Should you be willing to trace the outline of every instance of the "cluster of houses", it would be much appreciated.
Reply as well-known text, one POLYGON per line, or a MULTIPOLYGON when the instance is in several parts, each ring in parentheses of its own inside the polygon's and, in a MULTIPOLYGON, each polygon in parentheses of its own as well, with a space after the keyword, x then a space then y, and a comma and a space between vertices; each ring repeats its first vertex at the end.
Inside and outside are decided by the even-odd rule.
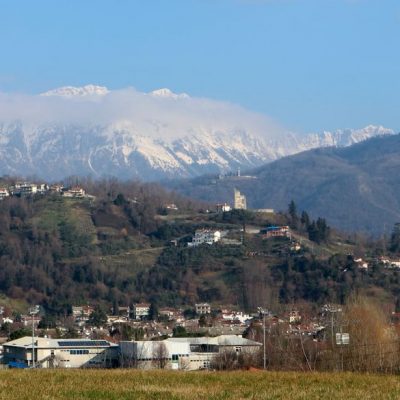
MULTIPOLYGON (((196 247, 202 245, 212 245, 217 243, 221 244, 230 245, 239 245, 243 243, 241 241, 232 239, 228 239, 227 236, 230 232, 230 231, 209 228, 205 228, 196 230, 191 242, 187 242, 189 247, 196 247)), ((262 239, 279 238, 287 238, 291 240, 292 237, 290 228, 287 226, 270 226, 260 230, 255 230, 255 234, 256 233, 261 235, 262 239)), ((298 250, 296 247, 296 251, 298 250)))
POLYGON ((383 264, 385 268, 392 269, 399 269, 400 267, 400 260, 396 260, 390 259, 386 257, 380 257, 379 260, 379 262, 383 264))
MULTIPOLYGON (((90 368, 133 367, 145 369, 158 368, 193 370, 210 368, 213 358, 220 353, 228 351, 238 355, 246 352, 255 353, 260 349, 261 343, 241 337, 251 317, 241 312, 224 309, 219 317, 226 325, 224 330, 207 330, 207 336, 203 336, 197 332, 206 333, 205 328, 199 329, 199 321, 195 319, 184 319, 183 310, 171 308, 160 308, 158 314, 163 323, 148 320, 151 307, 150 303, 137 303, 129 307, 119 307, 118 314, 107 316, 106 326, 91 331, 87 329, 87 324, 95 308, 89 305, 73 307, 71 316, 76 327, 80 329, 80 337, 70 338, 51 338, 51 331, 42 332, 42 336, 25 336, 2 344, 2 365, 17 368, 90 368), (115 328, 124 324, 143 331, 143 340, 117 340, 110 334, 115 328), (172 328, 178 326, 192 332, 192 337, 173 337, 172 328), (242 328, 235 330, 227 328, 227 322, 232 320, 242 328), (102 331, 103 335, 98 334, 102 331)), ((210 316, 213 311, 209 303, 198 303, 193 306, 197 317, 210 316)), ((37 330, 40 318, 34 315, 19 317, 21 325, 37 330)), ((10 319, 2 318, 2 324, 13 321, 10 319)))
MULTIPOLYGON (((384 268, 389 269, 400 269, 400 260, 388 258, 387 256, 382 256, 378 258, 373 260, 373 263, 382 265, 384 268)), ((370 263, 364 259, 360 257, 356 258, 353 258, 353 260, 356 264, 359 269, 367 271, 369 269, 370 263)))
MULTIPOLYGON (((292 308, 280 316, 261 309, 251 315, 228 307, 213 308, 209 303, 196 303, 193 308, 194 316, 185 316, 183 310, 171 308, 159 308, 159 321, 149 321, 151 305, 147 303, 137 303, 129 307, 119 307, 118 314, 108 316, 104 327, 88 329, 87 322, 95 309, 89 305, 73 307, 71 317, 80 333, 72 338, 56 338, 52 330, 41 331, 41 336, 26 336, 3 343, 2 367, 29 368, 92 368, 129 367, 144 369, 162 368, 184 370, 212 369, 213 363, 220 354, 228 352, 234 357, 245 354, 257 356, 262 348, 262 336, 263 328, 269 336, 276 330, 288 338, 304 336, 312 340, 324 341, 326 330, 330 331, 329 326, 331 320, 330 307, 326 306, 318 315, 311 316, 292 308), (144 334, 137 341, 112 335, 112 332, 125 325, 144 334), (174 335, 177 327, 185 331, 185 335, 174 335)), ((37 318, 33 316, 26 316, 26 327, 33 323, 37 332, 37 318)))
POLYGON ((56 193, 61 195, 65 197, 74 198, 79 198, 92 197, 87 195, 85 191, 82 187, 78 186, 74 186, 67 188, 60 184, 49 185, 44 183, 18 182, 13 185, 8 187, 0 187, 0 200, 11 196, 26 197, 34 195, 42 195, 50 193, 56 193))

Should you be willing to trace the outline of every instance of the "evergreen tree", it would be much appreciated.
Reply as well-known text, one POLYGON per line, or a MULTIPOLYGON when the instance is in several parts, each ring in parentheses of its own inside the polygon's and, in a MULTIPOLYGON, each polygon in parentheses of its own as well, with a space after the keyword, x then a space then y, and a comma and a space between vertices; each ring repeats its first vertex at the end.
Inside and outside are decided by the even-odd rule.
POLYGON ((181 326, 176 326, 173 330, 173 337, 187 337, 188 335, 188 334, 185 327, 181 326))
POLYGON ((99 327, 103 325, 107 322, 107 316, 100 306, 96 306, 94 310, 91 314, 88 321, 88 324, 97 327, 99 327))
POLYGON ((312 221, 312 223, 308 225, 307 233, 308 231, 309 240, 313 241, 319 244, 328 240, 330 233, 330 229, 326 222, 326 220, 322 218, 318 218, 317 221, 312 221))
POLYGON ((305 211, 303 211, 301 215, 301 223, 304 227, 307 230, 310 224, 310 219, 308 213, 305 211))
POLYGON ((10 341, 15 340, 25 336, 31 336, 32 332, 30 329, 26 328, 20 328, 10 333, 10 341))
POLYGON ((322 243, 322 241, 326 241, 328 239, 330 231, 330 229, 327 224, 325 219, 321 218, 318 218, 317 223, 316 223, 319 234, 319 239, 322 243))
POLYGON ((298 228, 298 221, 299 221, 297 213, 297 207, 294 201, 292 199, 288 207, 288 213, 290 218, 290 222, 289 224, 291 228, 296 229, 298 228))
POLYGON ((122 206, 128 203, 125 198, 123 194, 121 193, 119 193, 114 201, 114 204, 118 206, 122 206))
POLYGON ((319 234, 318 229, 316 225, 315 221, 311 221, 313 222, 308 226, 307 232, 308 230, 308 234, 309 240, 319 243, 319 234))
POLYGON ((153 320, 154 321, 158 319, 158 315, 159 313, 158 309, 157 304, 153 302, 154 303, 151 303, 149 311, 149 317, 148 315, 149 320, 153 320))
POLYGON ((391 251, 396 253, 400 252, 400 223, 396 223, 393 228, 393 230, 391 236, 390 245, 390 249, 391 251))

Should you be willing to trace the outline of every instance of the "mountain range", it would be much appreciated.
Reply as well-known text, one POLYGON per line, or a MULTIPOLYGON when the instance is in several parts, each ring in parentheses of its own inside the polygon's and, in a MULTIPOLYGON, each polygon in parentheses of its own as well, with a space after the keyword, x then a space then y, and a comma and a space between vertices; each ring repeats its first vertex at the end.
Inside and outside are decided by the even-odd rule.
POLYGON ((390 233, 394 224, 400 221, 400 134, 373 138, 345 148, 332 147, 312 150, 286 157, 248 172, 248 176, 219 178, 207 176, 191 180, 177 181, 170 184, 173 189, 188 196, 212 202, 233 202, 233 189, 237 188, 247 196, 248 205, 252 208, 272 208, 276 210, 286 210, 290 201, 294 199, 299 211, 306 210, 314 217, 325 217, 329 223, 340 229, 351 232, 359 231, 374 234, 390 233))
POLYGON ((224 173, 238 168, 247 169, 257 167, 288 155, 315 148, 330 146, 343 147, 377 136, 394 134, 393 130, 378 126, 368 126, 362 129, 349 129, 303 135, 287 131, 265 117, 231 104, 205 99, 191 97, 184 93, 177 94, 166 88, 143 94, 134 89, 110 90, 102 86, 89 85, 82 87, 63 87, 34 96, 0 95, 0 174, 17 175, 35 175, 50 180, 58 180, 70 175, 90 175, 94 177, 115 176, 123 179, 138 178, 145 181, 167 179, 180 177, 185 178, 214 173, 224 173))

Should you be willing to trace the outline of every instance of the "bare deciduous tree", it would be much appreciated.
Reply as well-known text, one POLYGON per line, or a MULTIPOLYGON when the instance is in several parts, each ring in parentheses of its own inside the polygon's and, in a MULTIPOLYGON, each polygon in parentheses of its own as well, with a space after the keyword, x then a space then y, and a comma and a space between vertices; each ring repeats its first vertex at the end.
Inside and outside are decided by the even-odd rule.
POLYGON ((162 342, 158 342, 154 344, 153 353, 153 362, 156 368, 160 369, 164 369, 166 366, 168 362, 168 358, 169 356, 168 351, 166 345, 162 342))
POLYGON ((357 297, 345 307, 342 324, 344 330, 350 334, 350 343, 341 349, 343 361, 342 368, 354 371, 377 372, 396 372, 399 368, 399 347, 398 336, 393 328, 389 323, 385 315, 379 307, 369 299, 362 297, 357 297))

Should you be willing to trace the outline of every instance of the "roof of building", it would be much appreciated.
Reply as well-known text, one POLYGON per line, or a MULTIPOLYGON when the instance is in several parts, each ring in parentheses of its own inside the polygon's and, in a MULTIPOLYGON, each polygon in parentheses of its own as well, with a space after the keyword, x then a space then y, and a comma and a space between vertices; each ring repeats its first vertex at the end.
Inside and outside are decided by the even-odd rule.
POLYGON ((274 230, 287 229, 290 227, 286 226, 268 226, 270 227, 266 227, 265 230, 274 230))
POLYGON ((196 234, 201 233, 218 233, 222 232, 218 229, 206 228, 200 228, 202 229, 197 229, 195 232, 196 234))
MULTIPOLYGON (((76 339, 54 339, 38 337, 34 337, 35 347, 44 348, 61 348, 92 347, 112 347, 117 345, 112 343, 105 340, 76 339)), ((29 348, 32 347, 32 337, 26 336, 3 344, 5 346, 9 346, 29 348)))
POLYGON ((188 342, 191 344, 205 344, 209 345, 232 346, 260 346, 261 343, 247 339, 237 335, 222 335, 214 337, 199 337, 177 338, 169 338, 165 340, 175 342, 188 342))

